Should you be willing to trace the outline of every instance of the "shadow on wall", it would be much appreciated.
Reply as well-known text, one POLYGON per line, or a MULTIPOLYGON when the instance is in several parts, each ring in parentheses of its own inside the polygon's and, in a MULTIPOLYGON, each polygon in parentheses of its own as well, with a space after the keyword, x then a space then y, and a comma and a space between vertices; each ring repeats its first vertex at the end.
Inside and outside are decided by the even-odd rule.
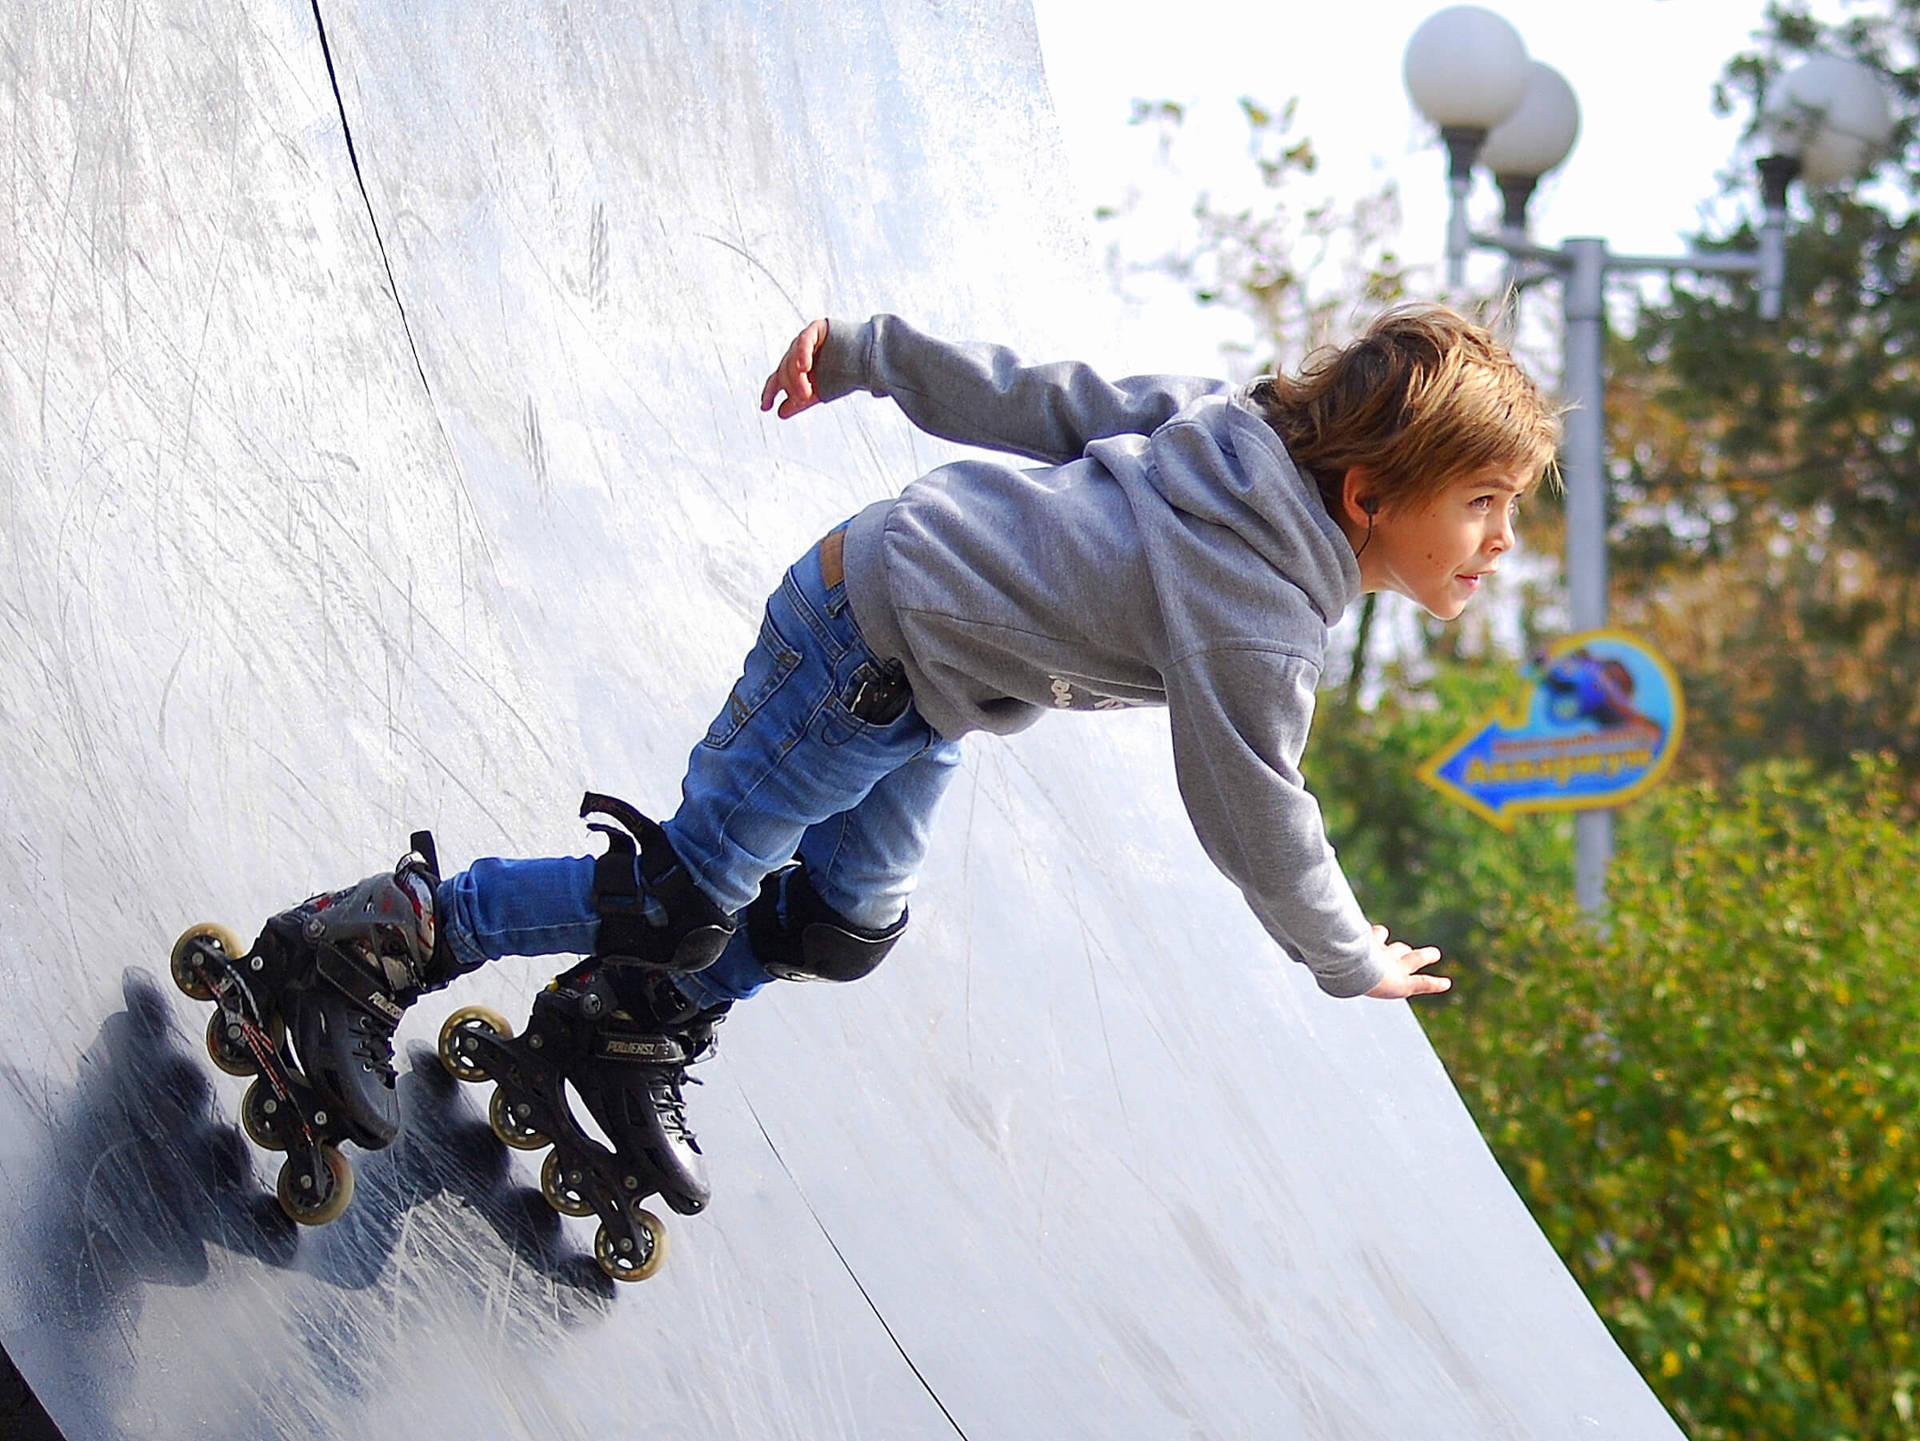
MULTIPOLYGON (((410 1045, 398 1083, 409 1126, 387 1152, 351 1152, 359 1176, 354 1203, 329 1227, 304 1231, 284 1216, 272 1194, 278 1159, 252 1147, 224 1107, 160 984, 145 970, 130 967, 121 978, 126 1008, 107 1017, 82 1057, 75 1090, 50 1103, 48 1155, 68 1169, 38 1188, 28 1223, 32 1251, 50 1261, 42 1313, 61 1339, 56 1354, 27 1357, 36 1368, 50 1361, 75 1382, 65 1393, 86 1402, 71 1418, 88 1434, 119 1435, 117 1421, 132 1381, 117 1339, 136 1327, 146 1288, 216 1285, 235 1259, 297 1274, 307 1286, 298 1336, 330 1395, 356 1396, 371 1339, 360 1337, 350 1294, 396 1286, 395 1253, 423 1232, 437 1239, 456 1231, 462 1264, 440 1269, 431 1304, 446 1318, 463 1310, 508 1326, 552 1345, 560 1329, 604 1315, 615 1287, 536 1189, 515 1180, 507 1152, 427 1045, 410 1045)), ((10 1360, 0 1378, 0 1438, 9 1441, 58 1436, 10 1360)), ((0 1073, 0 1093, 31 1094, 22 1075, 0 1073)))

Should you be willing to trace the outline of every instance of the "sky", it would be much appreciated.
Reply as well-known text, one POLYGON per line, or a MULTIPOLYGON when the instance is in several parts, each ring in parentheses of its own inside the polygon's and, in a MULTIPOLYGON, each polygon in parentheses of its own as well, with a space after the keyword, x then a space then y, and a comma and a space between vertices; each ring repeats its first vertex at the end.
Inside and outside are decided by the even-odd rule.
MULTIPOLYGON (((1033 0, 1049 82, 1068 158, 1086 210, 1118 201, 1145 181, 1153 187, 1143 209, 1174 225, 1200 188, 1224 186, 1248 171, 1237 99, 1244 94, 1273 107, 1297 96, 1296 133, 1311 138, 1322 160, 1315 182, 1331 193, 1361 194, 1396 180, 1404 215, 1400 253, 1429 267, 1426 283, 1437 286, 1446 215, 1444 156, 1430 125, 1415 113, 1400 76, 1404 48, 1419 23, 1442 6, 1431 0, 1367 0, 1338 6, 1300 0, 1183 0, 1175 6, 1134 0, 1033 0), (1135 98, 1175 100, 1189 108, 1179 151, 1182 179, 1156 178, 1152 145, 1127 121, 1135 98)), ((1762 21, 1763 0, 1611 0, 1605 5, 1571 5, 1562 0, 1501 0, 1487 5, 1517 26, 1532 57, 1558 68, 1571 83, 1582 109, 1580 136, 1567 163, 1544 183, 1532 206, 1532 234, 1549 245, 1571 236, 1600 235, 1619 253, 1677 254, 1719 191, 1718 179, 1737 152, 1743 117, 1715 115, 1711 93, 1727 59, 1749 46, 1762 21)), ((1195 323, 1169 291, 1134 315, 1168 351, 1165 368, 1217 369, 1221 322, 1195 323)), ((1476 189, 1475 225, 1494 229, 1498 202, 1489 180, 1476 189)), ((1138 221, 1136 248, 1150 251, 1156 235, 1138 221)), ((1500 262, 1486 256, 1475 272, 1492 279, 1500 262)))

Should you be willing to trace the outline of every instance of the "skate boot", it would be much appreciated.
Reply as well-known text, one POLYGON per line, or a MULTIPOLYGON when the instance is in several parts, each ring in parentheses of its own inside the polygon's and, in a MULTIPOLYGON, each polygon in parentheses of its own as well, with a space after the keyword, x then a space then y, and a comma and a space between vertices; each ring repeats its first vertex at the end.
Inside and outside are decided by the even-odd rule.
POLYGON ((278 1201, 293 1221, 322 1225, 341 1215, 353 1195, 353 1170, 337 1147, 344 1140, 373 1151, 390 1145, 400 1125, 391 1040, 403 1012, 419 996, 452 980, 460 970, 437 935, 434 904, 439 872, 430 834, 420 831, 396 868, 341 891, 322 894, 269 919, 250 950, 242 952, 232 932, 213 924, 191 927, 175 945, 170 966, 176 983, 188 996, 216 1003, 205 1039, 214 1064, 234 1075, 256 1077, 241 1099, 241 1125, 255 1145, 288 1154, 278 1179, 278 1201))
POLYGON ((685 1114, 686 1067, 714 1051, 714 1027, 728 1009, 725 1003, 703 1009, 684 996, 671 972, 593 958, 560 976, 535 998, 525 1034, 515 1037, 503 1017, 481 1006, 456 1011, 441 1030, 440 1057, 451 1074, 464 1081, 498 1083, 488 1113, 494 1133, 509 1146, 531 1150, 552 1145, 541 1170, 541 1193, 563 1215, 600 1217, 594 1253, 601 1268, 616 1281, 639 1281, 655 1275, 666 1258, 666 1227, 640 1204, 656 1193, 679 1214, 697 1214, 711 1199, 704 1160, 685 1114), (568 1103, 569 1083, 610 1146, 585 1130, 568 1103))

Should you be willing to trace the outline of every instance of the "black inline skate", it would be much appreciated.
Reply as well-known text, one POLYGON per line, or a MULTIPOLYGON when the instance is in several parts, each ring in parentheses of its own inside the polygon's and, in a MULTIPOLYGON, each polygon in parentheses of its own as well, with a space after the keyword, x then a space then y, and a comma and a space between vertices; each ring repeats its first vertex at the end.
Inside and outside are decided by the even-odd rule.
POLYGON ((675 977, 711 966, 734 935, 735 923, 698 889, 660 826, 618 798, 590 792, 582 799, 581 817, 606 816, 614 823, 589 822, 610 844, 596 864, 593 895, 599 919, 595 954, 557 977, 534 1001, 525 1034, 516 1037, 504 1017, 485 1007, 467 1007, 450 1016, 441 1031, 439 1053, 445 1069, 461 1081, 498 1083, 488 1111, 493 1130, 505 1144, 526 1151, 552 1145, 542 1170, 542 1192, 563 1215, 600 1217, 594 1252, 601 1267, 615 1280, 636 1281, 654 1276, 666 1257, 666 1229, 641 1203, 656 1194, 681 1215, 701 1211, 711 1197, 702 1156, 685 1116, 686 1066, 712 1052, 714 1026, 727 1010, 725 1003, 703 1009, 685 995, 675 977), (611 1146, 586 1131, 568 1102, 570 1084, 611 1146))
POLYGON ((565 972, 536 997, 525 1033, 516 1037, 503 1017, 486 1007, 466 1007, 450 1016, 440 1032, 440 1056, 448 1071, 462 1081, 498 1083, 489 1108, 489 1124, 504 1144, 529 1151, 552 1145, 541 1172, 541 1193, 556 1210, 570 1216, 599 1216, 594 1253, 601 1268, 616 1281, 640 1281, 654 1276, 666 1258, 667 1235, 662 1221, 640 1204, 656 1193, 680 1215, 695 1214, 711 1199, 704 1160, 685 1115, 686 1066, 712 1053, 715 1025, 728 1009, 725 1003, 703 1009, 683 996, 672 973, 630 963, 594 959, 565 972), (612 1148, 584 1131, 567 1101, 570 1083, 612 1148))
POLYGON ((434 896, 439 877, 431 834, 419 831, 397 867, 344 890, 316 896, 271 918, 244 954, 232 932, 214 923, 189 928, 172 948, 171 971, 178 988, 194 999, 215 1002, 205 1039, 212 1061, 227 1073, 255 1078, 243 1096, 239 1115, 247 1136, 264 1149, 287 1152, 276 1191, 286 1215, 303 1225, 324 1225, 342 1214, 353 1195, 353 1168, 337 1147, 344 1140, 373 1151, 390 1145, 400 1125, 391 1039, 406 1007, 422 994, 450 982, 459 969, 438 943, 434 896))

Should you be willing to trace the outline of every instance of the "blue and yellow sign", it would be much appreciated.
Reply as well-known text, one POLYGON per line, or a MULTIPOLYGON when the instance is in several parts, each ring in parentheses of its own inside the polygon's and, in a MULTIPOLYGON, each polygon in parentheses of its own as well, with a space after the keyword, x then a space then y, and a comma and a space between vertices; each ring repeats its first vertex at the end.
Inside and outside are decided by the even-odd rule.
POLYGON ((1684 707, 1678 680, 1664 660, 1645 643, 1620 631, 1600 630, 1570 636, 1538 657, 1530 670, 1534 687, 1511 707, 1482 718, 1420 769, 1421 779, 1501 828, 1511 830, 1516 814, 1619 806, 1658 783, 1676 753, 1684 726, 1684 707))

